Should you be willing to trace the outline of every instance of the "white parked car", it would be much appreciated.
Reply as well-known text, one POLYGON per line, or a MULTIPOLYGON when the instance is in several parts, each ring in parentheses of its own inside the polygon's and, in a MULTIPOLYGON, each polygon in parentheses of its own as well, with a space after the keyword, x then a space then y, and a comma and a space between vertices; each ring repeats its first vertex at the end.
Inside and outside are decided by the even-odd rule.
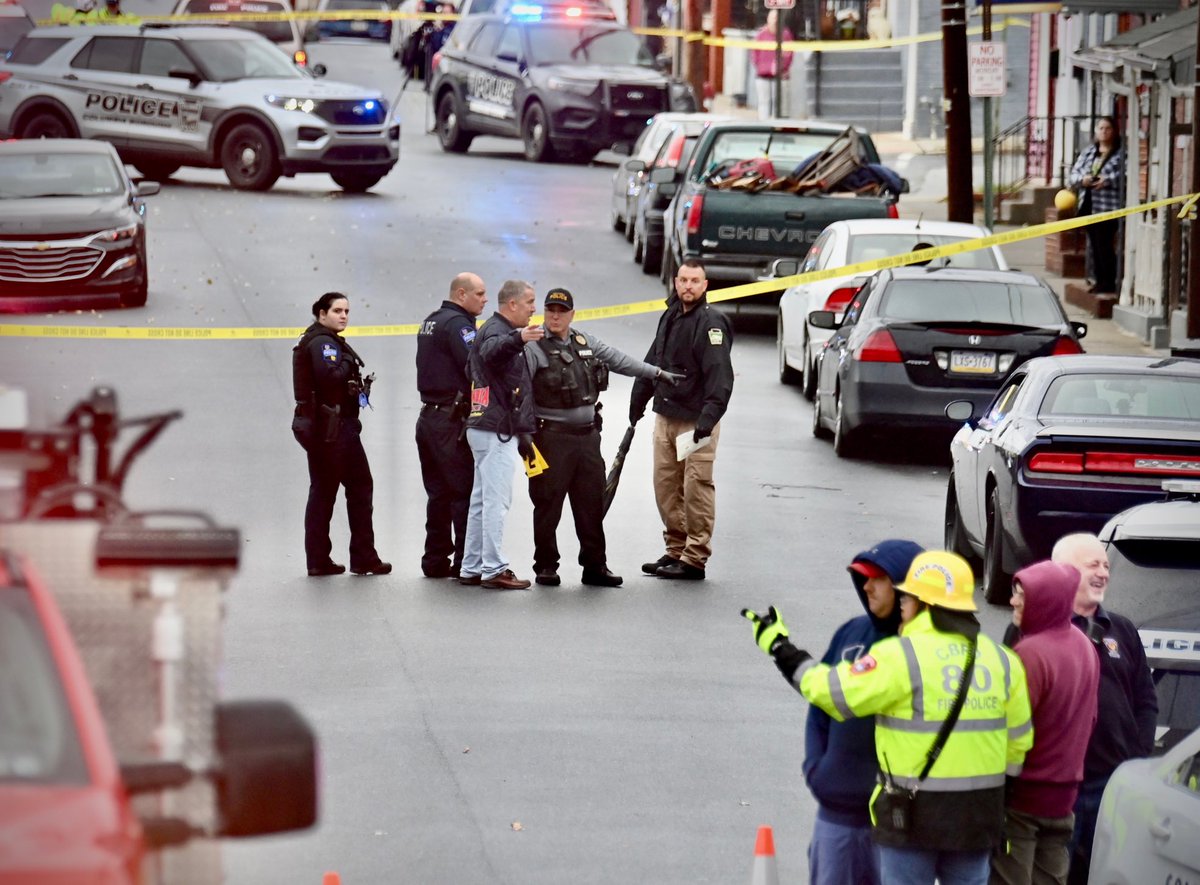
POLYGON ((1196 730, 1161 757, 1128 761, 1117 768, 1109 782, 1102 799, 1093 846, 1089 880, 1092 885, 1125 885, 1131 883, 1162 883, 1183 885, 1200 881, 1200 730, 1196 730))
MULTIPOLYGON (((800 274, 890 257, 912 251, 917 246, 938 246, 989 235, 987 229, 972 224, 905 219, 854 219, 834 222, 827 227, 813 244, 797 270, 800 274)), ((811 401, 816 383, 816 361, 832 330, 815 328, 807 322, 808 313, 818 310, 834 311, 840 320, 843 310, 866 278, 849 275, 793 286, 784 292, 780 301, 777 326, 778 369, 780 381, 786 384, 802 383, 804 394, 811 401)), ((998 247, 950 256, 948 267, 1008 270, 1008 265, 998 247)))

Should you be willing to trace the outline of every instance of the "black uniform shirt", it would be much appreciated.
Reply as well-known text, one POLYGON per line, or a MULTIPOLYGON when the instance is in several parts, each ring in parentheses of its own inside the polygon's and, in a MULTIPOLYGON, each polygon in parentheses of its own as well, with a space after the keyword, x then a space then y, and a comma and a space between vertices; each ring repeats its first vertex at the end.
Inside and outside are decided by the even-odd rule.
POLYGON ((416 354, 417 384, 423 403, 451 404, 458 394, 469 395, 470 383, 466 368, 470 351, 476 336, 475 318, 458 304, 447 300, 424 320, 418 333, 416 354))

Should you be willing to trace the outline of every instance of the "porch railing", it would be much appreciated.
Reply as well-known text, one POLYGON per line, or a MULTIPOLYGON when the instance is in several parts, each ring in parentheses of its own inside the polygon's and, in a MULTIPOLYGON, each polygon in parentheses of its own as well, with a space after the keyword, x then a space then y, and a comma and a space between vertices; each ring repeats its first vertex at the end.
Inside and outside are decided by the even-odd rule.
POLYGON ((997 202, 1010 198, 1021 191, 1024 186, 1035 180, 1062 185, 1066 180, 1075 155, 1087 142, 1080 140, 1080 133, 1085 131, 1091 120, 1089 116, 1051 117, 1026 116, 1001 131, 993 138, 993 147, 997 165, 996 186, 997 202), (1064 152, 1063 146, 1074 153, 1064 152))

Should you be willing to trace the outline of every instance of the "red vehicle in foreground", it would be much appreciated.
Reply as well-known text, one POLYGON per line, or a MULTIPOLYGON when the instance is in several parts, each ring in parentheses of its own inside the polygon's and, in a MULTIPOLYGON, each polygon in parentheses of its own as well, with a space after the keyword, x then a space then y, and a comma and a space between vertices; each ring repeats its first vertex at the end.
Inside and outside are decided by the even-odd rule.
MULTIPOLYGON (((220 634, 225 589, 239 559, 239 532, 189 512, 140 514, 129 511, 119 494, 131 462, 178 413, 123 420, 117 414, 115 393, 100 387, 59 425, 45 430, 0 430, 0 515, 0 885, 162 885, 222 882, 220 839, 305 829, 317 820, 316 738, 294 708, 280 701, 221 701, 218 689, 220 634), (141 426, 141 434, 119 459, 113 449, 121 430, 141 426), (15 468, 19 494, 11 493, 15 468), (89 482, 79 475, 92 466, 89 482)), ((11 391, 0 390, 0 427, 5 426, 4 399, 11 391)))

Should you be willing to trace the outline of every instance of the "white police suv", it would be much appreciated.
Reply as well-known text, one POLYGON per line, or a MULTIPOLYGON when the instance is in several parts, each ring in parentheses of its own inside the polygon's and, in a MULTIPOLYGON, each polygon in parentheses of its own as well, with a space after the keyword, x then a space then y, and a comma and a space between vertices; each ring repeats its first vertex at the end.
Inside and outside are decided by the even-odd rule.
POLYGON ((345 191, 360 192, 372 187, 397 163, 401 124, 379 92, 354 85, 319 80, 295 67, 286 55, 262 36, 238 28, 130 26, 40 27, 22 37, 0 68, 0 138, 79 137, 108 141, 149 179, 164 180, 182 166, 222 168, 235 188, 267 191, 279 177, 305 172, 326 172, 345 191))

